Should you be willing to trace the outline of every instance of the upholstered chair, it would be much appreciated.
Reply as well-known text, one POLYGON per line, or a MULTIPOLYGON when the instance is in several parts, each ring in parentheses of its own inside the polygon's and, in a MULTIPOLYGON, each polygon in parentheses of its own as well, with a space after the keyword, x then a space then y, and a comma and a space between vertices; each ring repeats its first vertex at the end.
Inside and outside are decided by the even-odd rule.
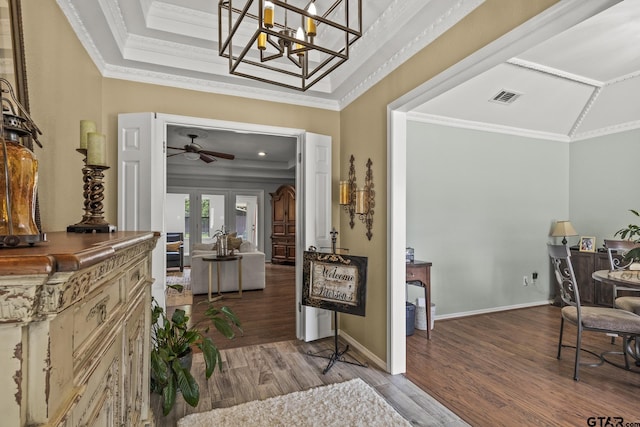
POLYGON ((581 348, 582 336, 584 331, 615 334, 623 338, 622 349, 624 356, 625 368, 629 369, 627 353, 634 338, 640 335, 640 316, 630 312, 613 308, 584 306, 581 305, 579 291, 571 261, 570 249, 564 245, 549 245, 548 249, 552 262, 555 275, 558 285, 563 306, 561 310, 561 322, 558 346, 557 358, 561 359, 561 351, 563 347, 576 348, 574 367, 574 380, 579 380, 579 369, 580 365, 593 366, 600 366, 604 360, 603 355, 581 348), (575 325, 577 329, 575 346, 562 344, 565 321, 575 325), (580 363, 580 355, 583 350, 599 358, 598 363, 580 363))
MULTIPOLYGON (((626 262, 622 259, 614 257, 614 254, 626 254, 629 250, 640 247, 640 243, 626 240, 605 240, 604 244, 607 249, 610 263, 610 269, 613 271, 618 270, 629 269, 633 263, 632 261, 626 262)), ((624 296, 618 297, 618 292, 621 291, 640 293, 640 289, 636 288, 624 287, 613 285, 613 306, 640 315, 640 296, 624 296)))

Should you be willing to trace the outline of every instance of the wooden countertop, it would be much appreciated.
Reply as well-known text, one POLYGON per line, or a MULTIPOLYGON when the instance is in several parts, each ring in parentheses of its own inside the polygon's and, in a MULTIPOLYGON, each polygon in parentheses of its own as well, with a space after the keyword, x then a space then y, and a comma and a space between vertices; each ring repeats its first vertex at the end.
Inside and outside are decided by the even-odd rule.
POLYGON ((46 241, 38 243, 33 246, 7 247, 0 247, 0 276, 14 275, 51 274, 55 272, 73 272, 98 263, 110 257, 116 252, 145 241, 158 238, 161 234, 157 232, 150 232, 119 231, 112 233, 79 233, 57 232, 47 233, 46 241))

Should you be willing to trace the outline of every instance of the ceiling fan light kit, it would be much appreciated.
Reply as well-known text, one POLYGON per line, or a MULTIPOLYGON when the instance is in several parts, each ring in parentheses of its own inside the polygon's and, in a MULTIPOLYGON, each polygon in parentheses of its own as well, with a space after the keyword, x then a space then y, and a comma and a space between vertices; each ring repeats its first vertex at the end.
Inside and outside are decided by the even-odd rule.
POLYGON ((292 0, 220 0, 218 8, 219 55, 229 59, 229 73, 267 83, 302 91, 306 91, 340 65, 349 59, 349 47, 362 36, 361 0, 328 0, 324 1, 292 0))
MULTIPOLYGON (((184 151, 184 153, 180 153, 168 154, 167 157, 171 157, 180 154, 184 154, 185 159, 192 161, 201 160, 207 163, 211 163, 217 160, 215 157, 230 160, 234 160, 236 155, 212 151, 203 149, 202 147, 194 142, 196 138, 200 135, 196 133, 191 133, 186 135, 191 139, 191 142, 183 147, 167 147, 168 149, 184 151)), ((206 138, 206 133, 202 133, 206 138)))

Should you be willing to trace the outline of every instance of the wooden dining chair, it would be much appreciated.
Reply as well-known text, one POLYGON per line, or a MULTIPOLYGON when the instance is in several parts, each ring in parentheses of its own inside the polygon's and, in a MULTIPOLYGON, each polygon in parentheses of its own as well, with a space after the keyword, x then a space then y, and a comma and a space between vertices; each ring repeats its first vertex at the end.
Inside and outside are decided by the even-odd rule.
POLYGON ((582 333, 586 331, 616 334, 623 338, 622 349, 624 356, 625 368, 629 370, 629 364, 627 354, 631 342, 635 337, 640 336, 640 316, 630 312, 613 308, 584 306, 581 305, 579 292, 571 260, 570 249, 565 245, 548 245, 548 249, 552 262, 563 306, 561 310, 561 322, 558 346, 557 358, 561 359, 561 351, 563 347, 576 348, 574 367, 574 380, 579 380, 579 366, 600 366, 604 361, 602 354, 597 354, 581 347, 582 333), (562 341, 565 321, 577 326, 576 345, 565 345, 562 341), (599 358, 599 363, 580 363, 580 355, 583 350, 599 358))
MULTIPOLYGON (((640 247, 640 243, 627 240, 609 240, 605 239, 604 244, 607 249, 611 271, 628 269, 633 261, 624 262, 624 258, 615 257, 615 254, 623 255, 630 250, 636 248, 640 247)), ((636 314, 640 315, 640 296, 624 296, 618 297, 618 292, 621 291, 640 293, 640 289, 636 288, 617 286, 613 284, 613 307, 632 312, 636 314)))

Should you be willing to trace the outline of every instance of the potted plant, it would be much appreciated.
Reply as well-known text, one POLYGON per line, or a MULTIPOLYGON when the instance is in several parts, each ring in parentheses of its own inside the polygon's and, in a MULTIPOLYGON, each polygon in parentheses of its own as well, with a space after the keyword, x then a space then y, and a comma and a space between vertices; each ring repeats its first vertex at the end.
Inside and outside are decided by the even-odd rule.
MULTIPOLYGON (((163 400, 163 414, 168 415, 175 403, 177 392, 181 393, 185 401, 193 407, 197 406, 200 396, 198 384, 191 373, 191 361, 194 345, 202 351, 205 363, 207 379, 211 376, 217 366, 222 369, 221 353, 210 337, 206 336, 210 326, 201 329, 199 324, 189 325, 189 316, 181 309, 176 309, 171 318, 167 317, 165 310, 152 298, 151 390, 161 395, 163 400)), ((205 312, 206 320, 211 322, 219 332, 231 340, 235 335, 234 326, 242 333, 240 321, 230 308, 226 307, 218 308, 210 304, 205 312)), ((181 291, 182 285, 170 285, 174 289, 181 291)))
MULTIPOLYGON (((640 226, 633 224, 629 224, 628 226, 617 231, 614 236, 620 235, 621 239, 626 239, 640 244, 640 226)), ((629 250, 624 256, 624 260, 632 262, 640 262, 640 247, 629 250)), ((630 209, 629 211, 636 216, 640 218, 640 214, 637 210, 630 209)))

